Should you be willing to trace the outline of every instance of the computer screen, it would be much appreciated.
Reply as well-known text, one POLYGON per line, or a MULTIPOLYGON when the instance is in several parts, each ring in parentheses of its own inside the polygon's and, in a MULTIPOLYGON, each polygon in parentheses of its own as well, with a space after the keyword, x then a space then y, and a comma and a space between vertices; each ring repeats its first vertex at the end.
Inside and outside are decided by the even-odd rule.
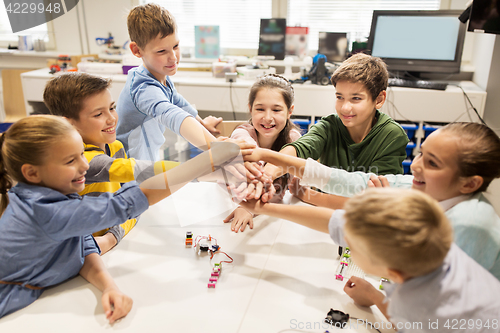
POLYGON ((500 34, 500 0, 473 0, 472 7, 469 22, 468 31, 489 33, 496 34, 500 34))
POLYGON ((458 18, 462 11, 451 10, 427 11, 376 11, 373 14, 371 30, 368 45, 372 55, 382 58, 388 66, 389 71, 404 71, 417 75, 423 73, 459 73, 466 27, 458 18))

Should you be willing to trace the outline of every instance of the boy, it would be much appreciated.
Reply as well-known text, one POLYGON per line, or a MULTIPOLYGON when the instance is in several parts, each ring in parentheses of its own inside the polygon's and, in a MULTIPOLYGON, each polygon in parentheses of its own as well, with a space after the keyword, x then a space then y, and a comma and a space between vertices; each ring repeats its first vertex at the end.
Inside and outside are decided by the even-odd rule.
POLYGON ((159 159, 159 149, 165 141, 164 133, 167 128, 182 136, 193 145, 200 148, 215 140, 214 136, 209 132, 218 133, 215 127, 223 118, 206 117, 204 121, 197 115, 197 111, 178 93, 169 77, 176 73, 180 58, 179 40, 177 35, 175 21, 172 15, 165 9, 155 4, 146 4, 132 9, 128 16, 127 22, 130 39, 130 48, 133 54, 143 60, 143 65, 129 71, 125 87, 118 98, 117 112, 120 116, 117 128, 117 137, 123 144, 128 155, 138 159, 155 161, 159 159))
POLYGON ((437 202, 425 194, 418 191, 395 189, 371 189, 350 199, 343 210, 332 211, 325 208, 268 204, 253 200, 241 205, 253 212, 287 219, 323 232, 329 232, 335 243, 350 247, 352 259, 365 273, 390 278, 395 284, 387 288, 387 299, 368 282, 360 278, 353 277, 345 284, 344 291, 358 304, 364 306, 376 305, 392 323, 399 332, 498 332, 500 313, 500 282, 454 244, 451 226, 437 202))
MULTIPOLYGON (((356 54, 342 63, 332 76, 331 80, 336 89, 336 114, 332 114, 323 118, 298 140, 285 146, 280 152, 289 155, 306 159, 311 158, 319 161, 326 166, 343 169, 350 172, 359 171, 380 174, 402 174, 402 162, 406 157, 406 146, 409 141, 403 129, 387 115, 378 111, 383 105, 386 99, 386 92, 388 80, 388 72, 385 64, 381 59, 364 54, 356 54)), ((305 201, 315 205, 334 207, 329 201, 332 196, 318 193, 305 201)), ((269 164, 264 170, 274 179, 284 171, 269 164)), ((267 201, 267 196, 263 195, 263 201, 267 201)))
MULTIPOLYGON (((128 159, 123 146, 116 138, 115 128, 118 118, 109 89, 110 80, 84 73, 71 73, 56 77, 47 83, 44 92, 44 101, 52 114, 65 117, 78 131, 82 137, 85 147, 84 153, 90 167, 87 172, 85 189, 79 195, 98 196, 106 192, 115 192, 121 188, 121 184, 135 180, 141 182, 154 175, 171 169, 180 163, 164 161, 153 162, 128 159)), ((94 234, 103 254, 113 247, 135 226, 137 219, 131 219, 121 224, 94 234)))

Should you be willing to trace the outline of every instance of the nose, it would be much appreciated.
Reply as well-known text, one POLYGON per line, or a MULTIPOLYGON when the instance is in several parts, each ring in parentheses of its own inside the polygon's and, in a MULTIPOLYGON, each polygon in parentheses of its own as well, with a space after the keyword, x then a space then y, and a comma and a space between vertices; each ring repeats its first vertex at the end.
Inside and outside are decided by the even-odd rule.
POLYGON ((89 164, 87 160, 84 155, 82 155, 80 156, 79 171, 83 173, 89 169, 89 164))
POLYGON ((177 62, 177 56, 175 50, 171 50, 173 51, 169 52, 168 56, 168 60, 172 62, 174 61, 177 62))
POLYGON ((352 107, 351 103, 347 101, 344 101, 341 106, 341 110, 344 111, 351 111, 352 107))
POLYGON ((416 171, 421 171, 421 155, 416 155, 418 156, 415 156, 412 163, 411 162, 410 168, 413 174, 416 171))
POLYGON ((108 125, 112 125, 116 122, 116 118, 113 114, 112 112, 109 112, 107 116, 106 122, 108 125))
POLYGON ((267 110, 264 115, 264 120, 266 121, 270 121, 268 122, 272 121, 273 117, 272 116, 272 112, 271 110, 267 110))

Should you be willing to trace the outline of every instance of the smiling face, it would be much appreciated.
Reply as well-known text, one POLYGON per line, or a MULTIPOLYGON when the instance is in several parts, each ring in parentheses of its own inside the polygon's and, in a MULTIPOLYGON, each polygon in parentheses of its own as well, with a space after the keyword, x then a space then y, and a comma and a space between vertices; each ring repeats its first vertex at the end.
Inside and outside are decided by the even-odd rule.
POLYGON ((89 167, 88 163, 84 155, 84 148, 81 136, 76 130, 72 130, 62 140, 50 148, 44 163, 45 164, 33 167, 37 170, 38 184, 58 191, 65 195, 72 193, 82 192, 85 187, 85 174, 89 167))
POLYGON ((287 108, 282 94, 278 88, 262 88, 257 93, 253 105, 249 106, 252 119, 252 123, 258 134, 259 146, 265 148, 271 148, 274 142, 286 125, 287 121, 290 117, 293 109, 293 105, 290 109, 287 108))
POLYGON ((458 196, 462 194, 461 189, 464 182, 459 176, 458 162, 457 157, 459 147, 457 137, 450 133, 437 130, 429 135, 421 147, 421 151, 419 155, 415 157, 411 165, 412 174, 414 176, 412 188, 423 192, 429 195, 438 201, 446 200, 458 196))
POLYGON ((86 144, 92 144, 104 150, 106 144, 110 144, 116 140, 116 125, 118 120, 118 116, 116 112, 115 105, 109 90, 106 89, 101 92, 92 95, 84 100, 82 110, 80 111, 78 120, 72 119, 68 119, 73 126, 77 129, 86 144))
POLYGON ((381 108, 385 100, 386 92, 382 91, 374 101, 363 83, 359 82, 354 83, 344 80, 342 80, 336 83, 336 111, 342 122, 349 132, 353 140, 357 143, 361 142, 371 129, 373 124, 374 116, 377 109, 381 108))
POLYGON ((139 48, 136 43, 131 43, 131 47, 132 53, 138 57, 142 58, 144 65, 152 75, 162 83, 165 84, 165 77, 174 75, 177 71, 180 58, 180 54, 179 39, 176 32, 163 38, 159 36, 148 42, 143 49, 139 48))

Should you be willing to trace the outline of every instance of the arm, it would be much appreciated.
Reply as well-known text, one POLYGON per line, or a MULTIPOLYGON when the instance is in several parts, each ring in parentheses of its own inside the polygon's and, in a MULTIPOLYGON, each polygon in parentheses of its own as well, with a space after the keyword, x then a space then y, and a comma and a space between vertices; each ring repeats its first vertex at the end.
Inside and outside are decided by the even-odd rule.
POLYGON ((80 271, 80 275, 102 292, 102 296, 101 300, 106 317, 112 325, 117 320, 126 316, 131 311, 133 300, 121 292, 116 285, 109 273, 106 269, 102 260, 97 253, 93 253, 86 256, 83 266, 80 271))
POLYGON ((342 209, 345 203, 349 199, 346 197, 338 196, 319 192, 308 187, 299 185, 300 178, 294 177, 289 184, 289 191, 296 197, 302 201, 312 205, 334 209, 342 209))
POLYGON ((225 223, 232 221, 231 226, 231 230, 237 233, 240 229, 242 233, 248 224, 250 229, 253 229, 253 214, 249 212, 245 209, 241 207, 238 207, 228 216, 222 221, 225 223))
POLYGON ((293 206, 280 204, 264 203, 259 200, 248 200, 250 201, 240 203, 241 206, 252 213, 257 214, 264 214, 270 216, 288 220, 302 225, 321 232, 329 233, 329 222, 333 212, 333 210, 320 207, 298 206, 293 206))
POLYGON ((197 117, 196 115, 196 120, 199 121, 212 135, 220 134, 220 132, 216 127, 219 123, 223 121, 222 117, 217 118, 212 116, 209 116, 203 119, 198 115, 197 117))
POLYGON ((183 137, 193 145, 201 149, 207 149, 203 147, 207 147, 209 142, 217 141, 215 137, 193 117, 186 117, 182 123, 180 127, 179 134, 183 137))

